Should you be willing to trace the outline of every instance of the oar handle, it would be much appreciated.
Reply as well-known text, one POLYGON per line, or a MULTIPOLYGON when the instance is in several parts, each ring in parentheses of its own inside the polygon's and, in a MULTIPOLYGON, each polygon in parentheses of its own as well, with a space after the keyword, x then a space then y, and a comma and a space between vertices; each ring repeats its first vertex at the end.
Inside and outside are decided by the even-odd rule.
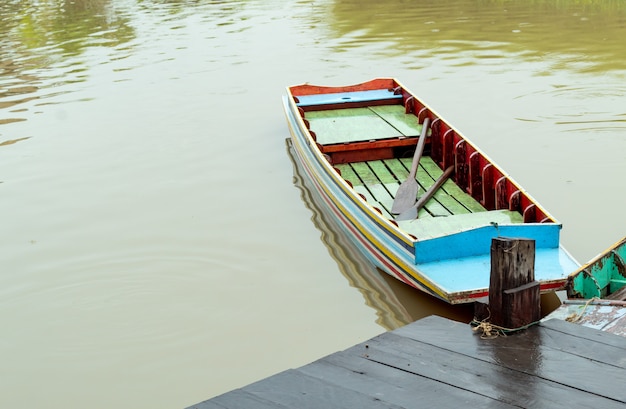
POLYGON ((428 131, 430 119, 426 117, 423 122, 422 126, 421 135, 420 135, 417 147, 415 151, 410 172, 410 178, 415 179, 415 178, 419 164, 420 159, 422 155, 424 149, 426 137, 428 131))
POLYGON ((425 204, 434 194, 448 178, 454 170, 454 165, 447 168, 444 172, 426 192, 419 199, 415 205, 416 210, 419 211, 425 204))

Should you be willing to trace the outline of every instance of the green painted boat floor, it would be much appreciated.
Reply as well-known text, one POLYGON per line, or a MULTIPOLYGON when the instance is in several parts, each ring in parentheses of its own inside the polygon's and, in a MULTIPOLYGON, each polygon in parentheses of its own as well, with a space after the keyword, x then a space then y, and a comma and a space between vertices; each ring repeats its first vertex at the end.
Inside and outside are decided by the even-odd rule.
MULTIPOLYGON (((379 160, 336 165, 344 179, 348 180, 356 190, 379 207, 387 216, 391 217, 390 209, 399 185, 408 177, 411 164, 411 158, 379 160)), ((452 180, 448 180, 443 185, 420 212, 418 217, 444 216, 487 211, 482 205, 456 185, 452 180)), ((422 156, 416 176, 420 189, 417 196, 427 191, 435 182, 443 172, 435 162, 428 156, 422 156)))
POLYGON ((491 225, 502 225, 519 223, 523 222, 522 216, 517 212, 506 210, 496 210, 492 211, 487 211, 440 217, 435 217, 419 218, 414 220, 397 222, 400 228, 407 232, 412 234, 422 240, 441 237, 479 227, 491 225))
POLYGON ((315 132, 318 143, 324 145, 404 137, 416 137, 420 135, 422 126, 418 122, 417 117, 412 114, 406 114, 403 105, 384 105, 371 107, 316 111, 305 112, 305 117, 309 122, 311 130, 315 132))
MULTIPOLYGON (((313 111, 306 112, 305 117, 309 122, 311 130, 315 132, 318 143, 324 145, 402 137, 418 137, 423 126, 418 124, 416 115, 405 113, 405 108, 401 105, 384 105, 359 108, 313 111)), ((456 232, 495 223, 501 224, 522 223, 522 216, 518 212, 506 211, 488 211, 477 201, 455 184, 452 180, 447 180, 418 214, 418 219, 399 223, 402 228, 420 239, 439 237, 456 232)), ((412 158, 402 158, 343 164, 336 165, 344 179, 350 182, 357 192, 389 219, 396 218, 391 213, 392 204, 399 185, 408 177, 412 158)), ((430 156, 422 156, 416 176, 420 188, 418 196, 427 191, 435 182, 443 172, 430 156)))
MULTIPOLYGON (((452 180, 448 180, 434 195, 420 211, 416 220, 397 222, 402 229, 420 239, 426 239, 445 236, 457 232, 492 224, 510 224, 523 223, 522 216, 519 212, 504 210, 487 211, 482 205, 456 185, 452 180)), ((404 158, 335 165, 340 170, 342 177, 351 183, 356 191, 364 196, 369 203, 380 210, 385 217, 392 220, 391 208, 395 194, 400 184, 408 176, 412 158, 404 158)), ((443 172, 430 156, 422 156, 416 177, 420 187, 418 197, 429 189, 443 172)))

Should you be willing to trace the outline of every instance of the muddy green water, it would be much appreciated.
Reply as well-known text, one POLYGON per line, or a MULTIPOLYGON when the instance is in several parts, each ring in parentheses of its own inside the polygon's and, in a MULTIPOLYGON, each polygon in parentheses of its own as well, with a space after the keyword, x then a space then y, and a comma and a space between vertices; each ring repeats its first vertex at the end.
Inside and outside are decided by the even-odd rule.
POLYGON ((291 367, 299 366, 427 314, 437 313, 466 319, 467 311, 446 308, 381 277, 358 257, 310 202, 284 145, 288 135, 280 99, 286 85, 308 82, 330 85, 356 83, 380 76, 396 76, 485 151, 564 224, 562 241, 575 257, 584 262, 625 235, 626 165, 626 3, 619 1, 486 1, 454 0, 435 2, 378 1, 6 0, 0 7, 0 407, 77 407, 156 408, 184 407, 291 367))

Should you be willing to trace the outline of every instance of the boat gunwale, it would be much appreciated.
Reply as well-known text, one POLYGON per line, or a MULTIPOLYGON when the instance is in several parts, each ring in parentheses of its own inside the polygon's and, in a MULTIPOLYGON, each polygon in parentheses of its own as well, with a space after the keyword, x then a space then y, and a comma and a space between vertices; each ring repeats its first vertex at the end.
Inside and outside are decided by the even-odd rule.
MULTIPOLYGON (((395 78, 389 77, 382 77, 355 84, 346 86, 323 86, 306 83, 287 87, 287 93, 297 112, 297 105, 293 98, 298 96, 293 93, 294 90, 304 90, 308 91, 315 90, 324 92, 306 92, 301 95, 314 95, 324 93, 330 94, 357 91, 370 90, 373 85, 386 83, 393 86, 389 88, 396 89, 413 98, 421 104, 434 118, 431 122, 431 128, 437 121, 441 121, 446 127, 454 132, 457 137, 471 146, 473 150, 482 156, 484 160, 496 169, 498 173, 514 186, 517 190, 524 194, 530 202, 544 214, 550 221, 537 221, 541 223, 553 223, 559 225, 563 225, 507 172, 502 168, 488 155, 435 110, 409 90, 405 85, 395 78)), ((323 156, 317 145, 310 136, 310 132, 305 125, 303 129, 307 129, 307 135, 316 146, 316 150, 323 156)), ((296 116, 301 126, 305 124, 303 118, 296 116)), ((421 119, 421 115, 416 114, 416 118, 421 119)), ((494 179, 493 186, 497 183, 494 179)))
POLYGON ((589 268, 594 266, 594 265, 608 257, 612 251, 623 245, 626 245, 626 236, 617 241, 613 244, 595 256, 590 260, 586 263, 582 265, 575 271, 571 273, 568 277, 573 279, 576 276, 582 273, 589 268))
MULTIPOLYGON (((563 226, 507 173, 479 148, 455 128, 451 126, 435 111, 405 88, 400 82, 392 78, 382 78, 350 86, 336 87, 325 87, 306 84, 287 87, 287 95, 284 99, 294 150, 300 158, 299 162, 303 165, 321 195, 336 216, 344 219, 343 223, 348 229, 353 228, 358 235, 359 247, 376 246, 375 252, 366 253, 366 258, 375 257, 382 265, 392 261, 395 265, 393 274, 402 281, 410 280, 409 284, 451 304, 466 303, 479 299, 488 294, 488 288, 476 288, 450 292, 438 282, 434 281, 422 272, 416 260, 415 248, 420 239, 403 230, 360 194, 341 175, 328 159, 312 135, 302 112, 308 112, 298 106, 295 92, 305 89, 310 92, 301 95, 313 95, 316 90, 318 94, 329 93, 341 93, 372 89, 367 87, 377 83, 385 83, 402 92, 404 101, 410 96, 423 105, 423 111, 444 124, 446 132, 453 131, 460 140, 468 144, 476 152, 481 155, 484 161, 498 172, 492 179, 493 186, 503 178, 526 197, 526 210, 531 204, 541 212, 541 221, 526 221, 520 225, 536 224, 555 225, 559 231, 563 226), (383 237, 390 237, 401 246, 412 259, 408 259, 397 252, 397 247, 389 249, 388 244, 380 241, 383 237), (346 198, 354 205, 355 209, 345 208, 346 198), (366 216, 369 226, 362 224, 363 216, 366 216), (335 188, 327 185, 329 181, 333 181, 335 188), (353 214, 358 209, 361 215, 353 214), (337 196, 340 191, 344 199, 337 196), (317 174, 322 170, 325 175, 317 174)), ((540 280, 540 286, 542 293, 564 288, 567 277, 564 273, 561 277, 554 276, 540 280)), ((554 250, 565 256, 577 266, 579 265, 563 247, 557 237, 557 245, 554 250)), ((413 113, 420 120, 423 116, 413 113)))
POLYGON ((619 255, 618 249, 626 248, 626 235, 599 253, 572 273, 568 275, 566 285, 567 292, 570 299, 584 299, 589 298, 593 299, 599 297, 603 299, 612 299, 611 296, 619 292, 621 288, 611 291, 615 279, 612 274, 608 276, 608 281, 603 285, 604 280, 603 274, 608 274, 607 270, 612 271, 611 266, 615 268, 618 275, 622 277, 626 277, 624 273, 623 258, 619 255), (598 295, 592 297, 586 290, 585 282, 587 278, 591 279, 595 284, 598 295))

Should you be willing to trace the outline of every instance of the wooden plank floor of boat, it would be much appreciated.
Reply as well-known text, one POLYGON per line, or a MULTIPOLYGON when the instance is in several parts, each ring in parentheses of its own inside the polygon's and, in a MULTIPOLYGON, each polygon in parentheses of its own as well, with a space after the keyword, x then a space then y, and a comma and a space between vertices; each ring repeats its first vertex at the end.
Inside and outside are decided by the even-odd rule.
POLYGON ((468 325, 439 317, 431 316, 331 355, 297 369, 291 369, 239 389, 224 394, 190 407, 199 409, 222 408, 400 408, 423 407, 451 408, 468 407, 510 408, 529 407, 569 408, 575 407, 624 408, 626 404, 626 390, 622 386, 626 373, 626 338, 555 319, 547 321, 516 334, 485 340, 468 325))
MULTIPOLYGON (((349 180, 357 192, 363 194, 370 203, 381 209, 388 218, 392 218, 391 211, 392 203, 400 183, 407 178, 411 164, 411 158, 403 158, 335 165, 344 179, 349 180)), ((468 194, 463 192, 453 181, 448 180, 419 213, 419 217, 445 216, 487 211, 484 207, 468 194)), ((443 172, 429 156, 422 156, 416 177, 422 194, 435 183, 435 181, 443 172)))
POLYGON ((420 135, 422 125, 417 123, 417 118, 411 114, 406 114, 403 105, 388 105, 386 106, 374 106, 358 108, 338 109, 306 112, 305 117, 310 123, 311 129, 317 134, 317 142, 323 145, 392 138, 403 137, 415 137, 420 135))
MULTIPOLYGON (((319 144, 325 146, 384 139, 417 137, 421 132, 422 126, 413 114, 407 114, 403 105, 384 105, 356 108, 323 110, 306 112, 305 117, 310 123, 311 130, 315 132, 319 144)), ((412 158, 402 158, 340 164, 335 165, 345 179, 349 181, 360 194, 386 217, 392 220, 391 208, 395 194, 401 182, 407 178, 411 164, 412 158)), ((462 190, 449 179, 419 213, 419 217, 458 215, 486 211, 484 207, 470 195, 462 190)), ((420 186, 420 192, 424 193, 443 172, 429 156, 422 156, 416 177, 420 186)))

